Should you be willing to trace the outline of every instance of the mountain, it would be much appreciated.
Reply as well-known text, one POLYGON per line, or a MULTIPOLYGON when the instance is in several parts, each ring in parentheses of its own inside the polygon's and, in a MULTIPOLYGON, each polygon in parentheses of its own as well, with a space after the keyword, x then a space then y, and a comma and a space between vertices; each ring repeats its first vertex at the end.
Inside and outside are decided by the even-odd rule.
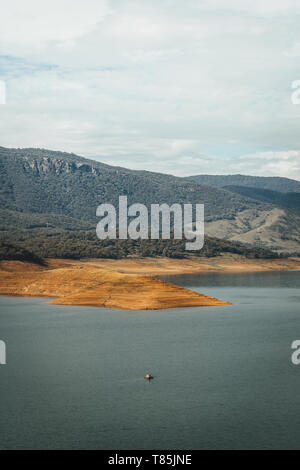
POLYGON ((226 186, 223 188, 232 192, 260 201, 264 203, 269 203, 277 206, 284 207, 298 211, 300 211, 300 192, 292 192, 284 193, 277 191, 249 187, 243 186, 226 186))
POLYGON ((195 175, 188 178, 201 184, 206 184, 218 187, 237 186, 276 191, 286 193, 293 192, 300 193, 300 182, 295 180, 281 177, 261 177, 241 175, 195 175))
POLYGON ((300 254, 300 220, 299 213, 286 209, 273 206, 272 210, 260 211, 254 214, 252 210, 244 210, 237 214, 232 220, 226 219, 214 221, 206 224, 205 234, 232 241, 237 241, 248 245, 266 247, 282 252, 293 254, 300 254))
POLYGON ((129 204, 137 202, 148 205, 155 203, 205 203, 205 209, 207 221, 232 217, 241 211, 250 208, 254 210, 269 207, 258 202, 222 189, 218 189, 205 185, 201 185, 187 179, 146 171, 135 171, 106 165, 70 154, 34 149, 17 150, 0 148, 0 208, 24 213, 45 214, 56 214, 92 222, 96 222, 96 207, 102 203, 110 203, 118 206, 119 195, 127 195, 129 204))
MULTIPOLYGON (((99 244, 95 239, 96 209, 100 203, 111 203, 117 206, 119 195, 127 195, 129 204, 136 202, 144 204, 204 203, 206 218, 206 235, 214 239, 213 245, 218 253, 214 236, 234 243, 225 249, 236 251, 236 241, 260 248, 269 248, 284 252, 298 252, 300 240, 300 217, 298 212, 265 202, 222 188, 201 184, 191 179, 144 171, 136 171, 107 165, 71 154, 40 149, 7 149, 0 146, 0 232, 5 239, 15 243, 24 242, 29 250, 35 244, 39 253, 44 256, 44 246, 50 246, 53 254, 55 244, 61 244, 61 253, 65 254, 68 244, 76 246, 78 238, 99 244)), ((91 256, 95 251, 94 244, 90 252, 91 256)), ((120 246, 113 249, 120 250, 120 246)), ((150 251, 154 249, 152 245, 150 251)))

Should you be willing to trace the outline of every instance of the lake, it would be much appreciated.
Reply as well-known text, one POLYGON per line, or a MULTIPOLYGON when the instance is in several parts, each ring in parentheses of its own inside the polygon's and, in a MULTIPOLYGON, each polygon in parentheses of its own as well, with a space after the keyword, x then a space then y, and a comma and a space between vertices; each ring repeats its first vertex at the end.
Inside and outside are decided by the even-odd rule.
POLYGON ((7 344, 7 366, 0 366, 0 449, 7 449, 199 449, 300 449, 300 367, 291 363, 291 343, 300 337, 300 272, 236 274, 211 274, 164 277, 175 283, 232 302, 233 306, 134 312, 105 309, 45 305, 45 299, 0 297, 0 338, 7 344), (143 377, 149 371, 156 377, 150 384, 143 377))

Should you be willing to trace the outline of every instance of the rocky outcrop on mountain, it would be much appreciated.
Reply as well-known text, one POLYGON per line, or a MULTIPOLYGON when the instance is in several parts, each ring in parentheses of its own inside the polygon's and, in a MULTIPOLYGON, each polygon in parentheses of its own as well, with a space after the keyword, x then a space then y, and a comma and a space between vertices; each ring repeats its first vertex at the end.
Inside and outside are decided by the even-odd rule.
MULTIPOLYGON (((6 149, 0 146, 0 226, 5 230, 10 230, 17 225, 11 222, 23 213, 26 224, 33 227, 55 225, 52 218, 57 218, 60 228, 66 223, 69 231, 74 220, 74 231, 85 224, 95 226, 98 221, 95 212, 100 203, 109 203, 118 207, 119 196, 128 196, 128 204, 141 203, 149 207, 152 204, 205 204, 206 234, 215 237, 278 250, 286 253, 299 251, 299 241, 300 223, 298 211, 260 200, 235 191, 199 183, 190 179, 152 172, 129 170, 124 168, 114 167, 71 154, 40 149, 6 149)), ((291 205, 295 199, 291 202, 290 197, 284 199, 285 203, 291 205)), ((259 197, 271 197, 269 193, 259 197)))

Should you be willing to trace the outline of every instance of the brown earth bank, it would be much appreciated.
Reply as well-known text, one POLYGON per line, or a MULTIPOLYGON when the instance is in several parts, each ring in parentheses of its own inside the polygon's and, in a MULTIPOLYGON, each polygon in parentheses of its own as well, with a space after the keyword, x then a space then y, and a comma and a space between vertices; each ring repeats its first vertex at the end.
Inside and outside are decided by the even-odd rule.
POLYGON ((300 269, 300 258, 264 259, 249 259, 234 255, 230 257, 200 258, 179 259, 163 258, 148 258, 136 259, 136 258, 116 260, 108 259, 98 259, 94 260, 90 259, 82 262, 99 267, 107 268, 114 271, 125 273, 149 275, 151 276, 202 273, 216 272, 225 273, 233 273, 271 271, 276 271, 295 270, 300 269))
POLYGON ((25 262, 11 261, 1 261, 0 266, 0 295, 8 295, 32 297, 52 297, 56 299, 48 303, 62 305, 104 307, 132 310, 153 310, 180 307, 215 306, 230 305, 229 303, 185 289, 163 281, 145 275, 119 272, 115 265, 111 270, 109 263, 94 261, 74 261, 48 260, 48 267, 43 267, 25 262))

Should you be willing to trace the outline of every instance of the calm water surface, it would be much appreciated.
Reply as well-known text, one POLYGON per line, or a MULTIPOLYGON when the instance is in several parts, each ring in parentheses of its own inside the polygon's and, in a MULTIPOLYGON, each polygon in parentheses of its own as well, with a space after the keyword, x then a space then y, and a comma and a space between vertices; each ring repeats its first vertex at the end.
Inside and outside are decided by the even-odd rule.
POLYGON ((0 449, 245 449, 300 448, 300 368, 291 364, 291 343, 300 337, 300 272, 258 274, 177 276, 172 278, 173 282, 234 303, 232 307, 177 309, 148 312, 133 312, 105 309, 64 307, 45 305, 45 299, 32 299, 0 297, 0 338, 7 343, 8 364, 0 367, 0 449), (149 370, 156 378, 149 384, 142 378, 149 370))

